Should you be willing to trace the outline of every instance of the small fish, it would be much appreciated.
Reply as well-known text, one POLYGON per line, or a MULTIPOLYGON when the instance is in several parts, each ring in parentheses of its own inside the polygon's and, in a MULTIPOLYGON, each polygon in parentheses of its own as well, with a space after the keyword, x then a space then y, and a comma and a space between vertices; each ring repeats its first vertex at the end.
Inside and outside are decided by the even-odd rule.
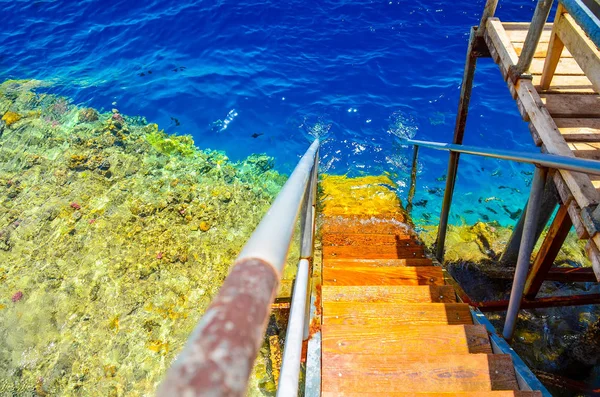
POLYGON ((177 118, 171 116, 170 119, 174 122, 176 126, 180 126, 180 122, 179 121, 177 118))
POLYGON ((533 172, 529 171, 521 171, 521 174, 530 176, 533 175, 533 172))
POLYGON ((486 203, 492 201, 501 201, 503 200, 494 196, 491 197, 485 198, 484 200, 486 203))
POLYGON ((464 213, 467 214, 472 214, 475 212, 472 210, 465 210, 464 213))
POLYGON ((426 220, 427 220, 431 219, 431 215, 430 214, 425 212, 425 213, 422 214, 423 218, 426 220))
POLYGON ((414 206, 422 207, 426 206, 426 205, 428 202, 428 200, 423 199, 421 200, 420 200, 414 203, 414 206))
POLYGON ((488 216, 484 214, 480 214, 482 219, 485 221, 489 221, 489 217, 488 216))
POLYGON ((521 213, 522 213, 522 209, 518 209, 517 211, 511 211, 506 205, 502 205, 503 210, 507 213, 512 220, 515 220, 520 217, 521 213))
POLYGON ((495 171, 490 175, 494 177, 498 176, 501 176, 502 172, 501 174, 501 170, 500 171, 499 169, 495 171))
POLYGON ((141 77, 145 76, 145 73, 142 72, 137 75, 141 77))
POLYGON ((435 179, 438 181, 446 181, 446 175, 444 175, 435 179))
POLYGON ((250 136, 253 138, 258 138, 260 136, 264 135, 264 133, 255 133, 250 136))
POLYGON ((186 69, 186 67, 184 66, 179 66, 181 67, 177 67, 171 70, 175 71, 174 72, 182 71, 186 69))
POLYGON ((150 70, 147 71, 148 74, 152 74, 152 71, 150 70))
POLYGON ((493 213, 493 214, 497 214, 497 211, 496 211, 492 208, 488 206, 484 207, 489 211, 493 213))
POLYGON ((434 195, 441 195, 442 191, 442 188, 436 187, 437 188, 432 188, 428 189, 428 193, 434 195))

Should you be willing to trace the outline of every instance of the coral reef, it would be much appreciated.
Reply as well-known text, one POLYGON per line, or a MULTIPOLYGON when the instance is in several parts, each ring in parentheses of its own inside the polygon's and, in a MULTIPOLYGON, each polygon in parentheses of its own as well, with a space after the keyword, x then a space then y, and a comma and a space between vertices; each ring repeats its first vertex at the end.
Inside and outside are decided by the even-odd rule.
POLYGON ((43 82, 11 80, 0 85, 0 218, 0 395, 70 395, 137 396, 151 394, 228 273, 229 266, 287 178, 273 170, 273 159, 256 155, 238 163, 231 162, 223 153, 195 148, 192 137, 169 135, 140 118, 127 117, 117 110, 102 114, 90 108, 81 108, 60 97, 35 91, 43 82))

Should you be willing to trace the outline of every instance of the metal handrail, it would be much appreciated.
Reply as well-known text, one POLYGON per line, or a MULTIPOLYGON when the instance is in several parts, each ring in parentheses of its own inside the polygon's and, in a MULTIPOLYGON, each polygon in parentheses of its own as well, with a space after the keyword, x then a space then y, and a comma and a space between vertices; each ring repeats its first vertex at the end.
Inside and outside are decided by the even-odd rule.
POLYGON ((499 159, 532 164, 538 166, 597 175, 600 175, 600 161, 584 159, 559 155, 542 153, 532 153, 509 150, 486 148, 464 145, 444 143, 428 141, 412 140, 402 140, 401 143, 439 150, 499 159))
MULTIPOLYGON (((266 329, 272 304, 275 298, 297 220, 303 203, 305 207, 303 225, 310 225, 310 233, 314 235, 314 195, 318 162, 319 139, 316 139, 301 159, 268 211, 244 247, 233 265, 230 273, 191 335, 182 351, 167 373, 157 391, 158 397, 215 395, 244 396, 251 371, 266 329), (313 209, 308 211, 308 204, 313 209)), ((312 258, 312 248, 309 258, 301 258, 302 274, 307 273, 308 263, 312 258)), ((308 240, 303 232, 303 241, 312 245, 313 237, 308 240)), ((293 358, 299 361, 299 355, 292 354, 293 358)), ((293 303, 292 310, 298 312, 293 303)))
MULTIPOLYGON (((508 340, 512 339, 523 295, 527 275, 529 270, 530 260, 536 240, 536 229, 543 192, 549 168, 591 174, 600 175, 600 161, 590 160, 551 154, 537 153, 527 153, 508 150, 483 148, 463 145, 414 140, 402 140, 406 144, 447 151, 457 159, 458 154, 467 154, 531 164, 536 166, 527 206, 524 215, 523 230, 521 236, 517 261, 503 332, 503 337, 508 340)), ((454 183, 447 184, 443 200, 436 244, 436 256, 443 264, 443 259, 448 218, 454 190, 454 183)), ((449 161, 447 180, 455 180, 458 167, 458 162, 449 161)), ((416 158, 413 158, 413 167, 417 166, 416 158)))

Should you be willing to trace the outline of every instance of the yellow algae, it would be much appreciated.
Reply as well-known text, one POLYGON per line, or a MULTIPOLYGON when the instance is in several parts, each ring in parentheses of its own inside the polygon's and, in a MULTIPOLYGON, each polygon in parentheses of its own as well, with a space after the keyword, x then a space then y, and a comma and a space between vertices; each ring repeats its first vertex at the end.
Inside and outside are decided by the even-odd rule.
POLYGON ((20 120, 22 117, 21 115, 15 112, 9 111, 3 115, 2 120, 5 121, 6 125, 9 126, 20 120))
POLYGON ((366 176, 351 178, 344 175, 340 176, 336 175, 323 175, 320 182, 321 194, 321 213, 326 216, 345 215, 381 215, 403 213, 400 201, 397 196, 395 191, 396 185, 389 177, 384 175, 378 176, 366 176))

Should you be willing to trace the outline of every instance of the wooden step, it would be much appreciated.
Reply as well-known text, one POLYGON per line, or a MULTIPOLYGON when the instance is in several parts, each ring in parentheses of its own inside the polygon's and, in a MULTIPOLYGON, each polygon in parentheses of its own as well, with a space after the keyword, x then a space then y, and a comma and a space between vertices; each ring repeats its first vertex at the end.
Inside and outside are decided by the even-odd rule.
POLYGON ((377 325, 384 327, 415 324, 413 325, 421 325, 473 324, 468 305, 461 303, 408 303, 400 304, 378 303, 336 303, 323 301, 323 324, 363 325, 377 325))
POLYGON ((366 234, 334 233, 330 234, 322 234, 322 246, 362 246, 366 245, 383 246, 390 246, 397 247, 400 249, 404 247, 411 247, 415 246, 422 247, 423 245, 418 242, 414 237, 408 234, 366 234))
POLYGON ((428 258, 415 258, 393 259, 350 259, 346 258, 342 259, 323 259, 323 268, 338 268, 361 267, 395 267, 418 266, 432 266, 432 260, 428 258))
POLYGON ((377 354, 371 355, 349 354, 336 354, 324 353, 322 360, 322 391, 327 392, 456 392, 502 390, 516 390, 518 387, 512 361, 509 355, 468 354, 460 355, 443 355, 437 356, 425 354, 404 356, 377 354))
POLYGON ((408 392, 410 393, 370 392, 359 393, 351 392, 325 392, 321 393, 321 397, 400 397, 409 397, 413 396, 418 397, 542 397, 542 393, 538 391, 497 390, 492 391, 487 391, 479 392, 475 391, 471 392, 443 393, 430 393, 408 392))
POLYGON ((324 259, 333 258, 370 259, 395 259, 418 258, 425 258, 425 252, 422 246, 414 246, 401 247, 390 245, 376 246, 378 245, 366 245, 362 246, 324 246, 322 251, 324 259))
POLYGON ((384 216, 379 217, 368 215, 354 215, 350 216, 324 216, 321 228, 322 234, 335 233, 386 234, 397 234, 401 235, 410 233, 411 229, 405 222, 403 218, 390 219, 384 216))
POLYGON ((361 326, 324 324, 322 328, 322 352, 338 354, 365 354, 408 355, 413 354, 419 356, 426 352, 427 355, 465 354, 474 353, 492 354, 492 350, 485 327, 480 325, 433 325, 429 326, 415 325, 407 325, 388 327, 383 328, 377 325, 361 326))
POLYGON ((321 300, 324 302, 358 302, 381 303, 422 303, 426 302, 449 303, 456 302, 456 296, 452 286, 439 286, 435 285, 427 286, 349 286, 324 285, 321 288, 321 300))
POLYGON ((371 285, 444 285, 443 270, 439 267, 432 266, 410 267, 357 267, 359 266, 348 269, 344 268, 327 268, 323 269, 323 285, 344 285, 348 286, 371 285))

